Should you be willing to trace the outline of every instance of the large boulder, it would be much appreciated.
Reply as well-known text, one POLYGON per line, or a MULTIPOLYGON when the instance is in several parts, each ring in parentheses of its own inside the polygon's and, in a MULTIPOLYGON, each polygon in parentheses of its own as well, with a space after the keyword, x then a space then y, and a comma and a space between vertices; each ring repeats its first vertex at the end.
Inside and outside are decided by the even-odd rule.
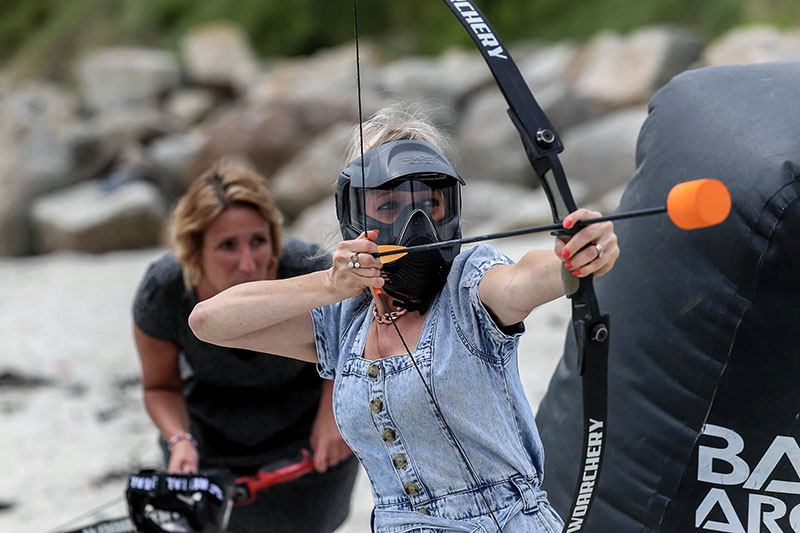
POLYGON ((710 44, 704 51, 701 58, 704 65, 710 66, 734 64, 741 64, 791 60, 800 57, 800 31, 784 32, 769 26, 740 27, 732 30, 710 44))
POLYGON ((561 161, 567 176, 574 182, 581 182, 586 186, 588 197, 594 199, 610 189, 628 182, 635 168, 635 156, 636 144, 642 124, 647 116, 646 106, 637 106, 607 114, 593 121, 582 124, 566 131, 562 136, 565 148, 561 161))
MULTIPOLYGON (((462 118, 456 130, 455 142, 462 161, 462 167, 466 169, 469 177, 532 186, 538 184, 523 149, 518 131, 510 120, 507 113, 508 105, 501 92, 495 85, 477 93, 466 103, 462 118)), ((597 116, 593 106, 570 90, 566 83, 556 82, 547 85, 534 95, 557 130, 585 122, 597 116)))
POLYGON ((179 86, 181 81, 181 70, 177 59, 169 52, 158 49, 139 47, 108 47, 92 51, 81 58, 78 63, 77 74, 82 97, 89 108, 98 110, 109 109, 119 106, 148 104, 155 101, 158 97, 179 86))
POLYGON ((240 161, 269 179, 283 165, 307 148, 311 140, 337 122, 344 121, 353 124, 357 123, 357 118, 347 104, 333 104, 329 107, 324 104, 307 106, 293 103, 242 102, 214 117, 205 128, 205 142, 189 165, 186 176, 187 184, 215 163, 223 159, 240 161))
POLYGON ((339 168, 343 166, 344 153, 352 134, 352 124, 341 122, 334 125, 311 141, 306 149, 299 153, 278 169, 271 181, 270 188, 277 205, 287 218, 291 220, 298 216, 304 209, 328 197, 335 192, 339 168))
POLYGON ((422 101, 433 110, 433 118, 438 123, 450 126, 455 122, 455 112, 472 93, 493 82, 491 73, 480 55, 470 51, 451 50, 437 57, 410 57, 399 59, 388 64, 380 72, 380 91, 396 101, 422 101))
POLYGON ((165 203, 154 184, 139 180, 128 180, 120 175, 109 180, 84 182, 68 189, 47 195, 37 200, 32 206, 32 217, 37 237, 38 251, 71 250, 96 253, 122 249, 149 247, 159 244, 162 228, 166 213, 165 203))
MULTIPOLYGON (((329 126, 339 117, 342 109, 347 109, 352 117, 357 117, 358 78, 356 61, 352 45, 345 45, 337 48, 321 50, 307 57, 284 59, 276 63, 251 84, 246 96, 248 101, 261 103, 303 106, 308 107, 310 112, 317 113, 329 126), (337 117, 330 118, 328 110, 332 111, 337 117)), ((368 115, 379 108, 385 100, 380 94, 380 59, 375 47, 362 40, 360 47, 360 79, 364 114, 368 115)))
POLYGON ((662 27, 646 27, 624 37, 612 32, 601 32, 581 51, 580 66, 574 80, 575 91, 606 109, 610 109, 646 103, 655 91, 676 74, 686 69, 696 61, 702 51, 704 43, 700 37, 685 29, 662 27))
POLYGON ((259 70, 256 56, 240 26, 225 22, 219 22, 199 27, 191 31, 181 41, 181 58, 189 80, 195 84, 239 90, 244 90, 255 77, 259 70))
POLYGON ((342 238, 336 214, 334 195, 330 195, 304 210, 286 229, 287 234, 299 239, 319 244, 324 249, 332 251, 342 238))
POLYGON ((53 84, 32 82, 8 92, 0 103, 0 255, 19 255, 31 252, 30 232, 27 216, 28 209, 34 198, 70 183, 73 177, 71 173, 75 157, 72 147, 77 147, 76 137, 70 127, 74 118, 77 103, 75 97, 59 86, 53 84))

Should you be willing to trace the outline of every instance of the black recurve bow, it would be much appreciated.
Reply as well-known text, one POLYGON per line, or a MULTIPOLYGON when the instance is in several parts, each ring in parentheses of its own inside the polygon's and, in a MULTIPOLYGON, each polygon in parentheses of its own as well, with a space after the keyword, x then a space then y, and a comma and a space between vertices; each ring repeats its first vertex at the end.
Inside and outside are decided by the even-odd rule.
MULTIPOLYGON (((560 221, 577 208, 558 156, 563 149, 563 145, 556 131, 537 102, 508 51, 489 22, 471 0, 444 0, 473 39, 490 69, 509 106, 508 114, 519 133, 527 156, 547 196, 555 223, 560 221)), ((565 518, 564 532, 579 532, 584 528, 593 499, 601 467, 606 434, 607 371, 609 336, 609 315, 601 313, 595 293, 591 276, 578 279, 562 269, 565 290, 572 304, 572 322, 578 350, 578 370, 582 378, 584 413, 584 434, 581 467, 570 512, 565 518)), ((563 230, 560 234, 566 236, 575 231, 563 230)))

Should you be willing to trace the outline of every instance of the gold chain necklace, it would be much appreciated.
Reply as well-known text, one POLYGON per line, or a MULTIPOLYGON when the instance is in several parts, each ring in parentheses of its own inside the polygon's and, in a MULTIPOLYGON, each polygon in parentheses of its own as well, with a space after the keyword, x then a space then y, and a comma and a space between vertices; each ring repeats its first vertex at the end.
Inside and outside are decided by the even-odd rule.
POLYGON ((391 324, 395 320, 407 313, 406 309, 400 307, 396 307, 394 311, 389 312, 385 313, 380 313, 377 308, 377 306, 373 303, 372 311, 376 322, 380 324, 391 324))

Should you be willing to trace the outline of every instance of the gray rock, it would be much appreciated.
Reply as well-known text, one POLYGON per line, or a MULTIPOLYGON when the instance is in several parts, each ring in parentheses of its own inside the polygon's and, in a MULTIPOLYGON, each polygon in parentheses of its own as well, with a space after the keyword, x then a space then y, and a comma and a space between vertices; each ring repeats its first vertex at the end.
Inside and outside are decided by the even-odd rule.
POLYGON ((577 46, 571 43, 565 42, 537 49, 530 53, 524 55, 522 59, 517 60, 520 71, 531 90, 537 93, 550 84, 566 82, 573 63, 576 59, 578 52, 577 46))
POLYGON ((328 250, 332 250, 341 239, 341 235, 336 214, 334 197, 330 195, 304 210, 293 223, 286 227, 286 234, 310 242, 316 243, 328 250))
MULTIPOLYGON (((522 145, 519 134, 507 114, 508 105, 497 87, 490 87, 477 95, 469 101, 456 133, 455 142, 460 155, 465 176, 476 179, 489 179, 531 186, 537 183, 522 145)), ((567 86, 559 81, 548 85, 534 95, 557 131, 593 119, 599 113, 595 107, 569 90, 567 86)))
POLYGON ((143 181, 129 181, 116 184, 102 181, 91 181, 82 183, 65 190, 42 197, 33 204, 32 215, 39 251, 44 252, 64 249, 97 253, 120 249, 147 247, 158 244, 166 209, 164 203, 155 186, 143 181))
POLYGON ((350 139, 352 126, 345 122, 340 122, 310 142, 308 146, 279 168, 271 181, 270 188, 278 206, 289 220, 294 219, 307 207, 329 197, 335 190, 339 167, 343 165, 343 155, 350 139))
POLYGON ((142 142, 146 143, 158 137, 180 131, 180 125, 173 117, 153 106, 147 105, 120 107, 107 110, 92 118, 93 125, 108 142, 118 145, 131 141, 142 142))
POLYGON ((506 113, 507 105, 500 92, 495 88, 488 88, 469 100, 457 129, 454 141, 460 158, 457 167, 467 181, 488 180, 524 184, 533 184, 534 178, 517 132, 506 113))
POLYGON ((184 127, 195 125, 205 118, 212 110, 217 103, 217 99, 211 90, 200 88, 190 88, 186 89, 179 89, 170 94, 164 105, 164 109, 168 115, 176 119, 179 124, 184 127))
POLYGON ((420 101, 435 111, 434 118, 437 123, 453 124, 452 114, 467 97, 482 87, 492 82, 491 73, 479 54, 457 50, 452 50, 437 57, 410 57, 399 59, 388 64, 380 71, 380 90, 396 101, 420 101))
MULTIPOLYGON (((308 57, 287 59, 278 62, 251 85, 246 97, 249 102, 282 105, 309 106, 312 112, 323 113, 323 118, 328 114, 325 110, 346 108, 353 119, 357 119, 357 88, 356 65, 353 48, 350 44, 332 49, 322 50, 308 57)), ((379 95, 379 64, 377 51, 368 42, 362 41, 360 47, 362 102, 364 114, 368 116, 382 106, 385 99, 379 95)), ((332 120, 324 120, 326 126, 332 124, 332 120)))
POLYGON ((31 253, 30 232, 27 219, 27 210, 32 200, 37 196, 67 185, 72 178, 73 155, 68 138, 69 126, 74 117, 77 99, 58 85, 39 82, 31 82, 5 94, 0 105, 0 255, 17 255, 31 253))
MULTIPOLYGON (((240 103, 216 117, 205 128, 206 142, 190 166, 187 176, 195 177, 221 159, 234 159, 242 162, 268 179, 282 166, 307 147, 311 140, 337 122, 344 121, 353 125, 358 122, 350 101, 344 102, 322 101, 302 103, 298 102, 245 102, 240 103)), ((337 162, 333 169, 342 163, 337 162)))
POLYGON ((192 179, 187 175, 191 163, 200 151, 205 141, 205 135, 200 131, 187 132, 164 136, 158 139, 145 149, 145 157, 154 167, 154 171, 161 192, 168 199, 175 198, 184 192, 186 182, 192 179))
POLYGON ((108 47, 93 51, 80 58, 77 69, 77 74, 82 96, 89 108, 101 110, 122 106, 152 102, 159 96, 180 85, 181 77, 180 67, 176 58, 168 52, 158 49, 139 47, 108 47))
POLYGON ((687 68, 698 59, 704 44, 701 38, 688 30, 663 27, 648 27, 636 31, 629 36, 623 37, 611 32, 604 32, 595 37, 581 52, 582 57, 575 61, 581 66, 574 80, 575 91, 607 109, 611 109, 646 103, 655 91, 675 75, 687 68))
POLYGON ((258 65, 255 54, 240 27, 226 22, 220 22, 203 26, 188 33, 181 42, 181 56, 189 79, 195 84, 240 89, 245 88, 258 72, 258 65))
POLYGON ((795 60, 800 56, 800 31, 788 32, 781 32, 773 27, 765 26, 753 26, 755 27, 736 28, 709 44, 702 56, 702 64, 707 66, 795 60))
POLYGON ((609 190, 628 182, 635 168, 635 148, 641 126, 647 115, 646 106, 638 106, 610 114, 589 123, 583 124, 569 130, 562 136, 565 146, 561 159, 565 172, 572 183, 582 182, 587 190, 587 202, 598 198, 609 190))
POLYGON ((553 222, 547 198, 542 190, 509 183, 495 183, 488 181, 468 182, 462 190, 462 235, 470 236, 510 230, 553 222))

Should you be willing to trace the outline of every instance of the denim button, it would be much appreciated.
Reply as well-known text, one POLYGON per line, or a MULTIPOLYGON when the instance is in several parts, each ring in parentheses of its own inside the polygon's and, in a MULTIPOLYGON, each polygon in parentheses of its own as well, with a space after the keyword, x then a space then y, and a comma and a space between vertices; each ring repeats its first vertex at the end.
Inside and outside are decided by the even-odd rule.
POLYGON ((370 403, 370 408, 373 412, 377 413, 381 411, 383 407, 383 403, 381 399, 377 398, 374 398, 370 403))
POLYGON ((396 435, 394 430, 392 429, 387 429, 383 431, 382 436, 383 440, 388 443, 393 443, 396 439, 396 435))
POLYGON ((431 515, 430 511, 426 508, 422 508, 418 510, 418 512, 424 515, 430 516, 431 515))
POLYGON ((401 454, 398 454, 394 456, 393 461, 394 466, 399 469, 405 468, 407 465, 407 460, 405 455, 401 454))
POLYGON ((407 495, 411 496, 415 496, 419 494, 419 488, 417 484, 415 483, 411 482, 406 484, 404 488, 407 495))
POLYGON ((378 377, 378 376, 380 372, 380 368, 379 366, 374 364, 370 364, 368 367, 367 373, 369 377, 374 378, 378 377))

